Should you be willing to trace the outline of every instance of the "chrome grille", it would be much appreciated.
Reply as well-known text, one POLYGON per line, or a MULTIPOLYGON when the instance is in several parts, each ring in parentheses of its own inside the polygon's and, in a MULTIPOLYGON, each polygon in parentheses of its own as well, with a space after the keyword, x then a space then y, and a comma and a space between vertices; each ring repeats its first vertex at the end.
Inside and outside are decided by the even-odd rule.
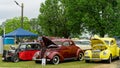
POLYGON ((100 51, 96 50, 94 51, 92 51, 92 58, 100 58, 100 51))

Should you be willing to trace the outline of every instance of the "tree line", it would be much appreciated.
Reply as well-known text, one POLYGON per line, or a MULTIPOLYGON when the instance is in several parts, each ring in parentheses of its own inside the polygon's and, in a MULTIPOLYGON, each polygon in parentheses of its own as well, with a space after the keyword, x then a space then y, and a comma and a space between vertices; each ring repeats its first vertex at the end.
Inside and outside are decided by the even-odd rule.
MULTIPOLYGON (((91 35, 98 34, 103 37, 103 36, 107 34, 107 35, 112 36, 119 36, 120 31, 119 26, 120 28, 120 1, 118 0, 46 0, 45 2, 40 5, 40 8, 38 18, 33 18, 29 20, 27 17, 24 17, 24 21, 23 28, 38 34, 41 35, 53 36, 64 37, 69 38, 67 37, 73 36, 77 36, 82 34, 82 32, 84 32, 88 31, 91 35)), ((6 33, 10 32, 14 30, 19 27, 20 27, 20 17, 14 17, 13 19, 9 19, 5 21, 6 33)), ((2 35, 3 30, 1 28, 0 32, 2 35)))

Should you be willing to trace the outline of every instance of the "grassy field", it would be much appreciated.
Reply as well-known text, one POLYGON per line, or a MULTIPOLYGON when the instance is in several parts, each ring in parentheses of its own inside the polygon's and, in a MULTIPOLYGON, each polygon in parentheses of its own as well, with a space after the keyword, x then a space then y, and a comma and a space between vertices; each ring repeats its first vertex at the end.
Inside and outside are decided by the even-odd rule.
POLYGON ((86 63, 83 61, 71 61, 63 62, 57 65, 50 64, 46 64, 46 66, 42 66, 41 64, 37 64, 33 61, 21 61, 17 63, 9 62, 2 62, 2 60, 0 60, 0 68, 92 68, 98 64, 92 63, 86 63))
MULTIPOLYGON (((85 61, 66 61, 61 63, 57 65, 50 64, 46 64, 46 66, 42 66, 41 64, 37 64, 33 61, 21 61, 17 63, 9 62, 3 62, 1 59, 2 58, 0 54, 0 67, 1 68, 92 68, 96 66, 97 65, 99 64, 93 63, 85 63, 85 61)), ((4 48, 9 49, 9 47, 7 46, 4 48)))

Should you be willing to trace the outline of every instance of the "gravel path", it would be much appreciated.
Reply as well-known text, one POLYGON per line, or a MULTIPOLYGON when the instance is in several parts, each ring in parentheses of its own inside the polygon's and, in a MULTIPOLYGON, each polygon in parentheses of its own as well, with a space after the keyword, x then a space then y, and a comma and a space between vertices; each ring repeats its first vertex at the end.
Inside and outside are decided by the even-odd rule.
POLYGON ((93 67, 96 68, 120 68, 120 60, 116 60, 114 61, 110 64, 101 64, 97 66, 93 67))

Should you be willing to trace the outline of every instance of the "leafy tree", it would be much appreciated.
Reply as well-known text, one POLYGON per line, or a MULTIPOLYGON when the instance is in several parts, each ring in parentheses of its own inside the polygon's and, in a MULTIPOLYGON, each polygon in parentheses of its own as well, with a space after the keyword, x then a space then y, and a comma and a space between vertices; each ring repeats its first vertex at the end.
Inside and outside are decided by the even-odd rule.
POLYGON ((39 21, 39 22, 42 28, 43 34, 51 36, 58 36, 63 37, 61 36, 68 37, 70 35, 69 28, 67 26, 65 15, 64 16, 65 12, 64 9, 60 1, 61 0, 46 0, 44 4, 43 2, 41 5, 39 19, 38 17, 39 21))
POLYGON ((64 9, 66 12, 65 17, 67 18, 67 22, 71 35, 78 36, 76 35, 81 35, 84 30, 82 18, 84 14, 81 10, 81 7, 80 7, 82 3, 80 3, 80 0, 61 0, 61 1, 65 8, 64 9))
POLYGON ((116 35, 120 33, 119 31, 120 31, 119 29, 120 25, 119 21, 120 15, 119 16, 120 12, 119 14, 120 9, 119 11, 120 5, 119 7, 120 1, 118 0, 61 0, 62 3, 65 7, 65 9, 64 9, 66 12, 67 21, 70 26, 68 26, 72 34, 74 35, 78 34, 78 35, 82 33, 82 32, 86 30, 93 34, 100 34, 100 36, 104 36, 105 34, 112 35, 110 36, 115 35, 116 35))
POLYGON ((85 24, 84 25, 88 31, 92 32, 94 34, 100 34, 100 36, 104 36, 106 34, 112 34, 110 33, 115 34, 113 33, 117 23, 119 17, 118 16, 117 4, 117 0, 80 0, 81 5, 80 8, 82 13, 83 11, 84 17, 83 15, 82 20, 85 24))
MULTIPOLYGON (((15 30, 16 29, 21 27, 20 20, 21 20, 20 17, 15 17, 11 19, 8 19, 4 22, 5 23, 5 33, 8 33, 15 30)), ((30 31, 29 29, 30 29, 31 26, 30 25, 29 19, 27 17, 24 17, 24 22, 23 22, 23 29, 25 29, 30 31)), ((31 31, 33 31, 31 30, 31 31)))
POLYGON ((41 26, 40 26, 37 18, 34 18, 30 19, 30 25, 32 25, 30 29, 31 31, 34 30, 33 32, 41 35, 42 34, 41 30, 41 26))
POLYGON ((3 28, 5 27, 1 26, 0 31, 0 36, 2 36, 4 32, 3 33, 3 28))

